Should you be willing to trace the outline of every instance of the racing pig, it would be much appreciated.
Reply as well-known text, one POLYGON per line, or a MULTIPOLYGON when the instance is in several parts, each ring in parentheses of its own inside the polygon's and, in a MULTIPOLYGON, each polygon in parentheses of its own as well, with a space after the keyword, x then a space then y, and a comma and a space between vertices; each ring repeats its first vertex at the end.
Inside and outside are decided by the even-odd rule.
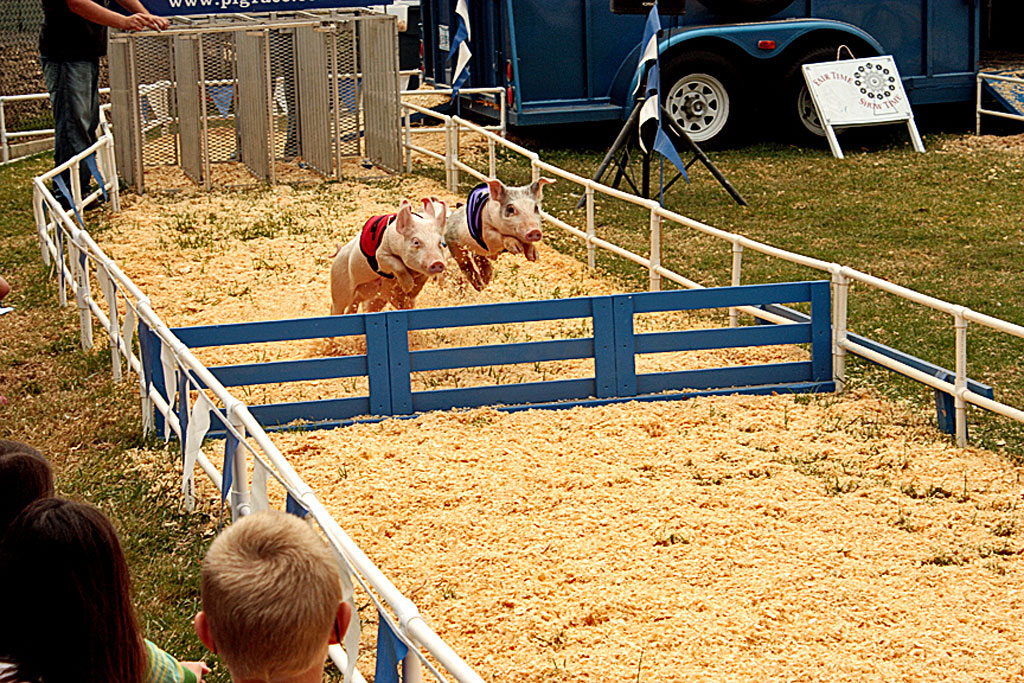
POLYGON ((423 213, 414 213, 408 200, 403 200, 397 213, 375 216, 366 221, 360 234, 336 250, 331 269, 332 314, 354 313, 363 302, 367 311, 380 311, 388 302, 396 308, 412 308, 419 293, 429 278, 444 271, 446 255, 442 239, 446 221, 447 208, 444 202, 433 197, 423 200, 423 213))
POLYGON ((527 186, 507 187, 497 178, 477 186, 470 193, 466 204, 457 208, 448 221, 445 236, 450 252, 471 285, 480 291, 490 282, 493 271, 490 261, 505 251, 515 254, 523 254, 529 261, 535 261, 538 256, 536 244, 542 239, 540 208, 543 186, 555 181, 546 178, 541 178, 527 186))

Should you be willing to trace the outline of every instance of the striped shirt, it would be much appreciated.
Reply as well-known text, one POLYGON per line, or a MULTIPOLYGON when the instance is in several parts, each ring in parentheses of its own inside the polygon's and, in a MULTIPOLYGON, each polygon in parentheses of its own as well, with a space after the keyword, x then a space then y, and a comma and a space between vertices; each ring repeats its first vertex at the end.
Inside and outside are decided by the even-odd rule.
POLYGON ((148 640, 144 640, 147 658, 146 676, 143 683, 197 683, 197 678, 194 673, 186 669, 173 657, 148 640))

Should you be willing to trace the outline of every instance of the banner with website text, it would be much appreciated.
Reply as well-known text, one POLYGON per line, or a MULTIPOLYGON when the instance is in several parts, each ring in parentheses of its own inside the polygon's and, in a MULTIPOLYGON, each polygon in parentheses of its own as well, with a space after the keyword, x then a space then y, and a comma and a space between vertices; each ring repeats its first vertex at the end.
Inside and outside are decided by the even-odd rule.
POLYGON ((371 2, 356 0, 144 0, 144 4, 151 14, 164 16, 248 12, 255 13, 350 7, 378 6, 391 4, 392 0, 375 0, 371 2))

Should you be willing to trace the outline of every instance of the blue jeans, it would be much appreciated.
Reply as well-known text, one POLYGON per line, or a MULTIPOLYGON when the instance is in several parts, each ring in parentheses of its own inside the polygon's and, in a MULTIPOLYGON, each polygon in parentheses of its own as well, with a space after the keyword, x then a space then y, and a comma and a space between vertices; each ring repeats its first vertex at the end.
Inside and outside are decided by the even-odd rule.
MULTIPOLYGON (((55 133, 54 154, 55 165, 61 164, 96 142, 96 129, 99 123, 98 61, 78 61, 68 62, 52 61, 41 56, 41 65, 53 112, 55 133)), ((81 186, 85 195, 89 186, 90 174, 85 164, 80 165, 81 186)), ((55 196, 69 207, 72 198, 62 198, 59 190, 55 190, 55 196)), ((70 190, 70 174, 66 171, 60 175, 70 190)))

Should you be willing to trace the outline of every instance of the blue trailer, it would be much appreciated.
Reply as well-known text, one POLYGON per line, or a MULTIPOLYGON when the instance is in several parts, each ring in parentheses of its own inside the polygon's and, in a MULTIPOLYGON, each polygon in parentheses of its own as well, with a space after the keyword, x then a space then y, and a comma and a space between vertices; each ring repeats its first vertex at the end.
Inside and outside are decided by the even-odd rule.
MULTIPOLYGON (((972 101, 979 57, 981 7, 978 0, 775 0, 662 0, 661 91, 667 110, 695 141, 721 143, 752 127, 780 126, 802 137, 823 134, 802 77, 801 65, 835 59, 841 45, 856 57, 893 54, 913 105, 972 101)), ((469 0, 472 57, 469 87, 505 87, 510 124, 522 126, 570 122, 623 120, 632 109, 631 92, 648 1, 634 0, 469 0)), ((447 59, 456 0, 421 0, 424 78, 439 85, 451 84, 453 63, 447 59)), ((491 101, 465 99, 465 106, 487 116, 498 116, 491 101)))

